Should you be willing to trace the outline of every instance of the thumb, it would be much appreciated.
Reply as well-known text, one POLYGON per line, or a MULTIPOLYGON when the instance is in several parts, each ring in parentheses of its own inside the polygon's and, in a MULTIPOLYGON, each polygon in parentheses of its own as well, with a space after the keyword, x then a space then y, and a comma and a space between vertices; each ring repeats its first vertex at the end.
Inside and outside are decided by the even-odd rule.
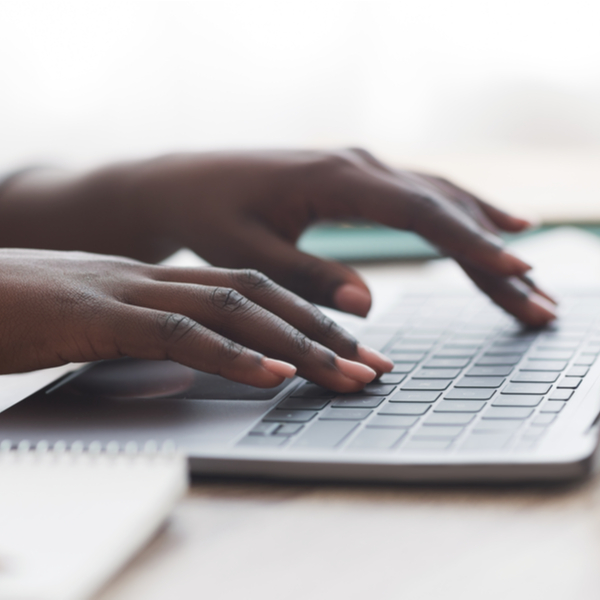
POLYGON ((363 317, 367 315, 371 307, 371 295, 368 287, 359 275, 351 268, 338 262, 322 259, 302 252, 291 243, 269 231, 263 229, 259 236, 254 235, 249 239, 244 240, 245 252, 240 252, 243 262, 240 266, 258 269, 278 283, 309 301, 363 317))

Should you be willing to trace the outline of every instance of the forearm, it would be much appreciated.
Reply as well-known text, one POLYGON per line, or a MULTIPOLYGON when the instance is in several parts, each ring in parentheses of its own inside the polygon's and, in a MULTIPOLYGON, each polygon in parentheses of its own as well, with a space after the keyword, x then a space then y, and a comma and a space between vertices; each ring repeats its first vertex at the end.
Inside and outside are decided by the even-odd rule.
POLYGON ((17 174, 6 182, 0 189, 0 247, 13 247, 64 250, 73 250, 122 255, 150 262, 160 261, 178 248, 174 245, 151 234, 152 222, 139 202, 131 202, 128 194, 130 165, 116 165, 84 173, 72 173, 51 169, 32 170, 17 174))

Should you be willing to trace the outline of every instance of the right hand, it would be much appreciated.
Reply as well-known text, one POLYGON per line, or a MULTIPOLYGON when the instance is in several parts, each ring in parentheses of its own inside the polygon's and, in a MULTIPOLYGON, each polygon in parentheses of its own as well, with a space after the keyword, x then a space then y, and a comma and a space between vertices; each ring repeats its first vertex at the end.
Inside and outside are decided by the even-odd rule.
POLYGON ((193 368, 259 387, 274 387, 296 373, 328 388, 341 392, 358 391, 379 374, 391 370, 393 363, 377 352, 360 344, 349 334, 312 305, 255 271, 212 268, 178 268, 150 265, 123 258, 75 252, 0 249, 0 312, 2 319, 0 330, 0 372, 7 373, 52 367, 71 362, 85 362, 126 356, 145 359, 171 359, 193 368))

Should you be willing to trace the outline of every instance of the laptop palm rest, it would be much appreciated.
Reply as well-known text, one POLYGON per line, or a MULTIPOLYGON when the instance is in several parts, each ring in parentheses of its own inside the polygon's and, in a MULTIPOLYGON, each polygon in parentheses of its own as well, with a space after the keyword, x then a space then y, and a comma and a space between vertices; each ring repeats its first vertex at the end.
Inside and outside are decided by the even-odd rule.
POLYGON ((96 364, 63 384, 40 391, 0 414, 0 439, 9 439, 15 442, 26 439, 34 443, 41 439, 53 444, 60 440, 70 444, 78 440, 87 445, 95 440, 103 444, 115 441, 121 444, 135 442, 141 445, 152 439, 159 443, 169 439, 189 451, 198 448, 226 446, 270 407, 290 382, 285 382, 277 388, 262 389, 229 381, 218 376, 200 372, 169 361, 149 361, 122 359, 96 364))

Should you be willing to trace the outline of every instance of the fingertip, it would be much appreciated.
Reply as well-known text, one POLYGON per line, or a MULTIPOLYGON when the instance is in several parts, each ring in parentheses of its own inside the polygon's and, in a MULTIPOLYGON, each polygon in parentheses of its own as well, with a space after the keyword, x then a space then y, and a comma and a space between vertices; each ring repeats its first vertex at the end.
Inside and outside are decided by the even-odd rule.
POLYGON ((333 303, 335 307, 341 311, 357 315, 362 317, 366 317, 371 307, 372 300, 371 295, 367 289, 355 284, 344 284, 337 288, 333 296, 333 303))
POLYGON ((360 359, 377 371, 384 373, 393 370, 394 362, 382 353, 374 349, 363 344, 359 344, 357 348, 357 353, 360 359))
POLYGON ((502 269, 506 272, 506 274, 522 275, 531 270, 532 266, 504 249, 499 254, 498 260, 502 269))
POLYGON ((279 377, 284 378, 290 378, 294 377, 298 369, 293 365, 287 362, 266 357, 262 357, 261 362, 263 368, 279 377))
POLYGON ((337 356, 335 359, 335 363, 339 371, 344 375, 349 378, 362 383, 368 383, 374 380, 377 376, 376 371, 367 365, 357 362, 348 360, 337 356))

